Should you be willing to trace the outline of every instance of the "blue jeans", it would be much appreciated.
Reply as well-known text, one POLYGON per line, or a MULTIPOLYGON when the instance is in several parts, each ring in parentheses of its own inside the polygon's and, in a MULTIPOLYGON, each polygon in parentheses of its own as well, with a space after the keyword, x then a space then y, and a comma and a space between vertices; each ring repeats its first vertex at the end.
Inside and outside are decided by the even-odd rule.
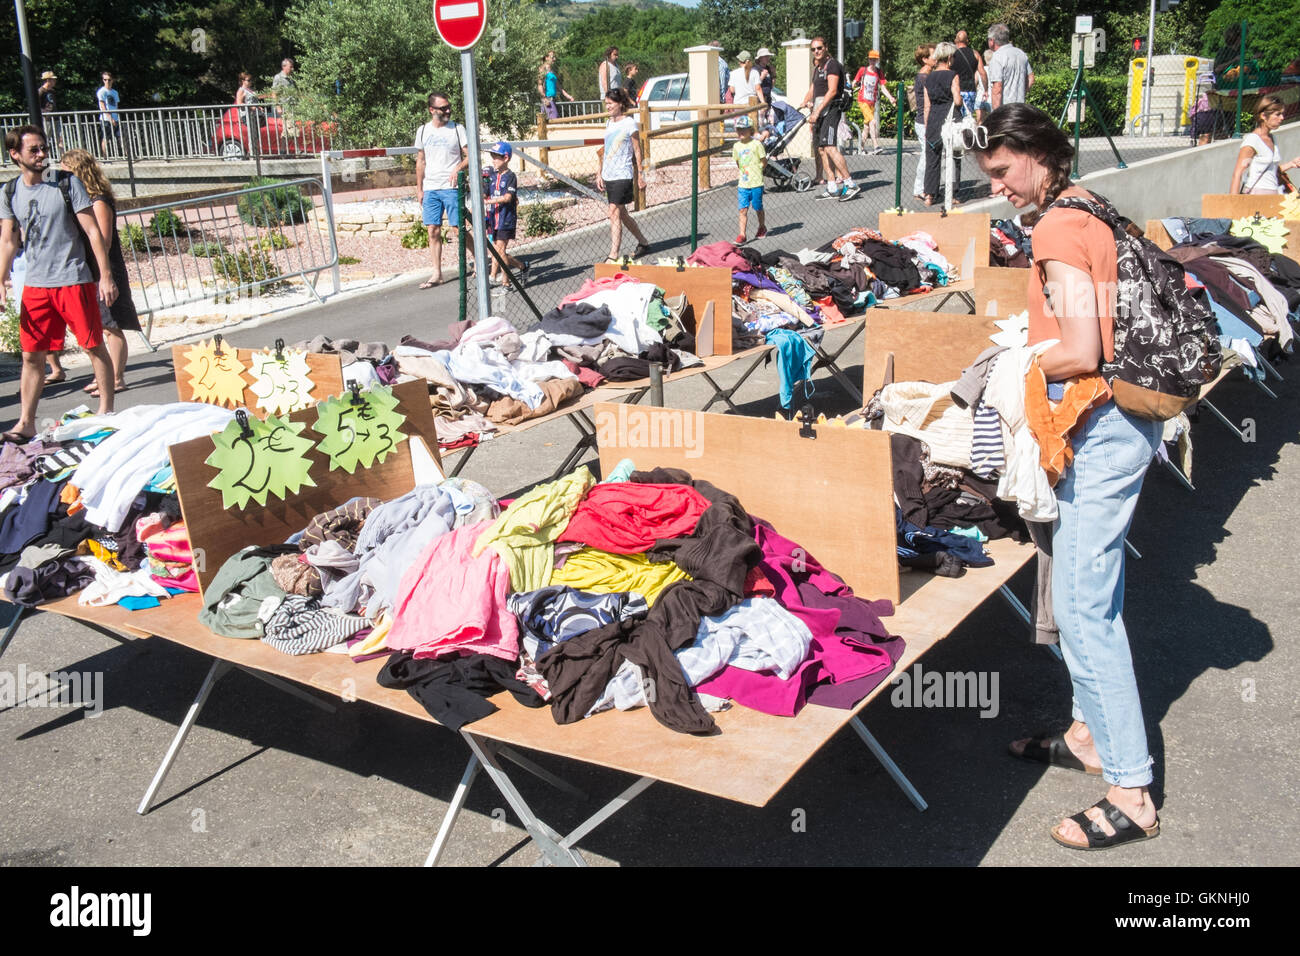
POLYGON ((1074 443, 1075 459, 1056 487, 1059 511, 1053 534, 1052 592, 1055 618, 1060 631, 1061 647, 1073 686, 1073 718, 1087 724, 1096 746, 1106 782, 1116 786, 1139 787, 1152 783, 1150 757, 1129 644, 1123 621, 1125 541, 1146 470, 1160 441, 1163 425, 1126 415, 1111 400, 1094 411, 1074 443))

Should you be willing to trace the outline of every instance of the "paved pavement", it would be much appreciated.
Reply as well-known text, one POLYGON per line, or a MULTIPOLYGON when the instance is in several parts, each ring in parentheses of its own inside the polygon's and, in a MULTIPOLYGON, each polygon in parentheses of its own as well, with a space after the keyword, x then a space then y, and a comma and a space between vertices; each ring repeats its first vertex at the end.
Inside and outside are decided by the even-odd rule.
MULTIPOLYGON (((914 810, 852 733, 841 733, 764 809, 746 807, 658 784, 581 843, 589 861, 604 864, 912 864, 1097 866, 1295 864, 1286 833, 1300 808, 1300 764, 1293 758, 1300 654, 1295 642, 1300 562, 1283 542, 1300 496, 1300 457, 1295 410, 1300 370, 1284 364, 1276 401, 1235 376, 1216 389, 1215 401, 1233 421, 1253 423, 1252 442, 1242 443, 1207 414, 1196 426, 1195 495, 1158 467, 1150 471, 1130 538, 1144 557, 1129 562, 1126 614, 1151 742, 1164 831, 1160 840, 1099 855, 1071 853, 1051 843, 1048 827, 1103 795, 1097 779, 1016 762, 1003 752, 1009 739, 1064 723, 1070 695, 1062 665, 1031 644, 1007 607, 992 598, 922 662, 926 670, 983 672, 999 676, 998 714, 982 719, 975 709, 905 709, 882 697, 865 710, 864 720, 931 804, 924 814, 914 810)), ((0 670, 102 672, 103 714, 23 706, 0 710, 0 761, 6 782, 0 802, 0 865, 319 864, 410 864, 422 861, 467 758, 465 746, 449 732, 363 704, 346 704, 329 716, 238 672, 219 683, 150 815, 140 818, 133 810, 207 669, 204 658, 162 640, 117 644, 64 618, 39 616, 23 624, 0 670)), ((279 336, 291 341, 321 332, 393 341, 402 331, 436 332, 456 317, 450 290, 419 292, 413 281, 232 333, 235 344, 262 345, 279 336)), ((447 863, 521 865, 536 859, 517 820, 485 778, 479 779, 454 834, 447 863)), ((559 421, 484 447, 465 471, 503 496, 544 478, 569 446, 573 429, 559 421)), ((542 755, 540 762, 597 796, 584 804, 526 777, 519 786, 545 820, 566 830, 630 782, 623 775, 542 755)), ((799 196, 773 205, 804 224, 770 239, 793 248, 856 217, 851 202, 823 214, 799 196)), ((133 355, 127 403, 174 400, 171 368, 162 355, 133 355)), ((761 368, 737 396, 744 414, 772 415, 777 374, 761 368)), ((707 391, 697 380, 668 387, 668 403, 698 408, 707 391)), ((823 379, 813 401, 831 415, 852 406, 832 381, 823 379)), ((48 394, 46 408, 66 407, 78 381, 48 394)), ((0 383, 0 402, 11 416, 16 382, 0 383)), ((851 378, 862 373, 856 344, 844 362, 851 378)), ((1032 577, 1023 571, 1013 586, 1027 596, 1032 577)), ((547 280, 571 288, 574 275, 547 280)))

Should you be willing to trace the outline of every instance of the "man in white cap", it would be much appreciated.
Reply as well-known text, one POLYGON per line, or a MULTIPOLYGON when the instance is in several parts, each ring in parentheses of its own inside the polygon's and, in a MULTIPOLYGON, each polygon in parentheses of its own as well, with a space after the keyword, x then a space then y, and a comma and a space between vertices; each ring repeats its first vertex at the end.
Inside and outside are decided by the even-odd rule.
POLYGON ((731 71, 728 83, 729 87, 733 92, 732 103, 736 106, 743 106, 748 105, 757 97, 763 102, 759 74, 753 66, 753 57, 749 50, 742 50, 738 57, 738 67, 731 71))
POLYGON ((57 109, 56 93, 57 77, 54 72, 47 70, 42 73, 41 78, 42 82, 38 90, 38 100, 49 147, 54 153, 58 153, 58 145, 54 127, 54 120, 49 114, 54 113, 57 109))

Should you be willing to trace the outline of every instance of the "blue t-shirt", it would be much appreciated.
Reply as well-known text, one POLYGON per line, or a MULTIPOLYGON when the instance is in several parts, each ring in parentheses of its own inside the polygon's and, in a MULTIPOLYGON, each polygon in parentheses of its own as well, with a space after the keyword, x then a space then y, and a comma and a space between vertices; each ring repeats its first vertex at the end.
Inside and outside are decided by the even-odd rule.
POLYGON ((559 85, 558 78, 553 71, 548 71, 545 76, 544 83, 545 96, 552 99, 557 95, 559 85))
POLYGON ((489 181, 489 197, 509 196, 510 200, 505 203, 493 204, 489 220, 494 230, 508 230, 517 228, 517 176, 508 169, 499 173, 494 170, 489 181))
POLYGON ((107 106, 107 111, 101 110, 100 117, 101 121, 116 120, 119 101, 119 94, 117 90, 101 86, 97 92, 96 97, 97 102, 107 106))

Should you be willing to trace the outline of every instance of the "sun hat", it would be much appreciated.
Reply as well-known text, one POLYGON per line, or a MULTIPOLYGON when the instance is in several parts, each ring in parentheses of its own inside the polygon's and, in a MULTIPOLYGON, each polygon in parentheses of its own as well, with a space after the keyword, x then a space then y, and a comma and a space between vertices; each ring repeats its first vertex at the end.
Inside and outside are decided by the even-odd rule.
POLYGON ((772 57, 773 55, 769 49, 765 47, 760 47, 755 55, 755 59, 761 59, 765 57, 772 57))

